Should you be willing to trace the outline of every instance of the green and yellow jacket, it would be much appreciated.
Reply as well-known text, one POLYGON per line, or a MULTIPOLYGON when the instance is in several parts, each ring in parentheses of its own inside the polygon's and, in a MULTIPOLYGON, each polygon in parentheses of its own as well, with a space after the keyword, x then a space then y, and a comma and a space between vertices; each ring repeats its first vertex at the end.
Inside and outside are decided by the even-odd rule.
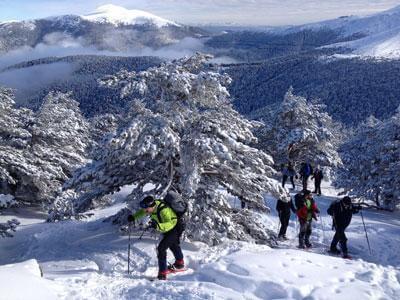
MULTIPOLYGON (((165 233, 171 230, 176 226, 177 222, 177 216, 175 212, 168 206, 164 203, 159 200, 156 200, 156 206, 154 210, 150 216, 151 219, 157 222, 157 230, 162 233, 165 233)), ((141 209, 134 213, 133 215, 136 221, 147 215, 144 209, 141 209)))

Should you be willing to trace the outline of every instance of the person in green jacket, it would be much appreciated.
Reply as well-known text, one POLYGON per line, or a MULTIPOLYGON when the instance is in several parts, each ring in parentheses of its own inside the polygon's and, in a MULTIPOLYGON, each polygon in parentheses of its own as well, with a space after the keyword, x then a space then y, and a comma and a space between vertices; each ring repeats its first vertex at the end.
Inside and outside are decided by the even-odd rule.
POLYGON ((180 239, 184 229, 183 226, 179 226, 178 218, 174 210, 160 200, 156 199, 152 196, 146 196, 140 203, 141 209, 132 215, 128 215, 128 221, 131 222, 140 219, 146 215, 150 215, 151 221, 151 227, 152 227, 164 235, 157 248, 157 253, 159 269, 158 276, 158 280, 166 280, 167 274, 172 272, 176 269, 184 269, 184 263, 183 254, 180 245, 180 239), (167 265, 167 251, 168 247, 171 250, 175 258, 175 263, 169 267, 167 265))

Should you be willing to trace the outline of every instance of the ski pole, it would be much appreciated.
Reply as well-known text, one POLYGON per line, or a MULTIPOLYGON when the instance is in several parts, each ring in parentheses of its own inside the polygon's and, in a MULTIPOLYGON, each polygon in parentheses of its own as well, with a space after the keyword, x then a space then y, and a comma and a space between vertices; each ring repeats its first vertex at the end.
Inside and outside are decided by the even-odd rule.
POLYGON ((325 249, 325 239, 326 241, 325 236, 324 225, 322 217, 322 215, 318 216, 320 217, 321 226, 323 235, 323 243, 325 249))
POLYGON ((371 255, 372 255, 372 251, 370 245, 369 239, 367 234, 366 227, 363 216, 361 209, 360 212, 362 220, 365 233, 368 246, 370 254, 371 255))
POLYGON ((128 232, 129 236, 128 241, 128 276, 130 273, 130 255, 131 239, 131 225, 129 222, 128 227, 128 232))

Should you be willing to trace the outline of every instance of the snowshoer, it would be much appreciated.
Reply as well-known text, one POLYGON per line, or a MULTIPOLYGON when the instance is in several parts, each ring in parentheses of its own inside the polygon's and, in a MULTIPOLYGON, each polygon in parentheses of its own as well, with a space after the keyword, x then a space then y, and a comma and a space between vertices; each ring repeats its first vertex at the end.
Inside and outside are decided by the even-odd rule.
POLYGON ((133 222, 147 215, 150 215, 150 226, 163 234, 162 239, 157 247, 157 251, 159 270, 157 278, 160 280, 166 280, 168 274, 173 272, 173 269, 184 269, 184 260, 182 251, 180 245, 180 239, 184 229, 184 221, 179 218, 173 209, 165 203, 170 194, 168 193, 164 200, 156 199, 152 196, 145 197, 140 203, 141 209, 132 215, 128 215, 128 221, 133 222), (169 267, 167 265, 167 251, 168 247, 171 250, 175 258, 175 263, 169 267))
POLYGON ((282 172, 283 176, 282 181, 282 186, 284 189, 286 181, 289 176, 290 181, 292 185, 293 190, 295 189, 294 178, 294 177, 296 174, 296 173, 293 166, 291 162, 289 162, 287 166, 283 168, 282 172))
POLYGON ((313 193, 316 193, 317 195, 321 195, 321 182, 323 178, 323 173, 319 166, 318 165, 314 171, 313 176, 312 175, 311 179, 314 179, 314 188, 315 186, 313 193))
POLYGON ((312 219, 317 220, 317 216, 320 212, 312 196, 311 191, 306 190, 301 194, 297 194, 295 197, 295 202, 297 210, 297 214, 300 226, 299 235, 299 243, 298 247, 304 249, 305 247, 309 248, 313 246, 310 242, 310 236, 312 232, 312 219))
POLYGON ((328 207, 327 213, 332 216, 333 222, 333 227, 335 230, 335 234, 331 243, 329 252, 336 254, 340 254, 341 252, 337 248, 337 244, 340 243, 340 248, 341 248, 343 258, 350 258, 348 254, 347 243, 347 239, 345 234, 345 230, 350 223, 352 218, 352 214, 358 213, 361 208, 361 205, 353 205, 350 197, 347 196, 342 199, 334 202, 328 207))
POLYGON ((291 198, 289 202, 285 202, 280 199, 278 199, 276 207, 276 209, 278 213, 281 225, 280 230, 278 236, 278 238, 286 240, 286 233, 290 218, 291 213, 290 211, 292 210, 294 214, 296 211, 291 198))
POLYGON ((307 190, 308 180, 309 176, 312 174, 313 174, 313 169, 310 163, 307 162, 303 162, 300 169, 299 173, 301 177, 302 180, 303 190, 307 190))

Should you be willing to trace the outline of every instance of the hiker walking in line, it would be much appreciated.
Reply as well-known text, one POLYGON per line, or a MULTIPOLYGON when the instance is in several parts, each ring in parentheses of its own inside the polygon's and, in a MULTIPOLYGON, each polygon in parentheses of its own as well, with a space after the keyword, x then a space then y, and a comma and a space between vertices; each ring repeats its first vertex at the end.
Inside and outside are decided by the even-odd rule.
POLYGON ((140 203, 141 209, 132 215, 128 215, 128 221, 133 222, 149 214, 151 220, 149 225, 164 235, 157 248, 157 253, 159 270, 157 279, 161 280, 165 280, 168 274, 173 272, 173 269, 184 269, 184 259, 180 244, 180 239, 185 227, 183 219, 177 217, 176 213, 168 204, 171 197, 181 197, 173 192, 168 192, 163 201, 159 199, 156 199, 152 196, 146 196, 140 203), (167 265, 167 251, 168 247, 171 250, 175 258, 175 263, 169 267, 167 265))
POLYGON ((302 181, 303 190, 307 190, 308 180, 308 179, 313 173, 313 169, 310 163, 308 162, 303 162, 301 165, 301 167, 299 173, 301 177, 302 181))
POLYGON ((312 196, 311 191, 306 190, 301 193, 296 194, 295 199, 295 203, 297 211, 297 214, 300 226, 299 235, 299 243, 298 247, 304 249, 305 247, 309 248, 313 246, 310 242, 310 236, 312 232, 312 219, 317 220, 317 215, 320 212, 312 196))
POLYGON ((294 178, 296 175, 295 169, 294 168, 291 162, 289 162, 288 165, 283 168, 282 173, 283 174, 282 181, 282 186, 284 189, 286 181, 288 178, 288 176, 292 185, 292 188, 294 191, 295 187, 294 178))
POLYGON ((332 240, 329 252, 336 254, 340 254, 342 251, 342 258, 351 258, 348 254, 347 242, 347 238, 345 234, 345 230, 350 223, 352 218, 352 215, 359 212, 361 209, 361 205, 353 205, 350 197, 347 196, 342 199, 334 202, 328 207, 327 213, 332 216, 333 222, 333 227, 335 230, 335 234, 332 240), (338 242, 340 244, 341 252, 337 247, 338 242))
POLYGON ((315 186, 313 193, 316 193, 317 195, 321 195, 321 182, 323 178, 323 174, 322 170, 319 165, 318 165, 314 171, 312 176, 311 179, 314 179, 314 188, 315 186))
POLYGON ((291 212, 296 213, 296 210, 294 206, 291 197, 289 202, 282 201, 281 199, 278 199, 276 206, 276 209, 278 213, 281 225, 280 230, 278 236, 279 239, 287 240, 286 233, 290 218, 291 212))

